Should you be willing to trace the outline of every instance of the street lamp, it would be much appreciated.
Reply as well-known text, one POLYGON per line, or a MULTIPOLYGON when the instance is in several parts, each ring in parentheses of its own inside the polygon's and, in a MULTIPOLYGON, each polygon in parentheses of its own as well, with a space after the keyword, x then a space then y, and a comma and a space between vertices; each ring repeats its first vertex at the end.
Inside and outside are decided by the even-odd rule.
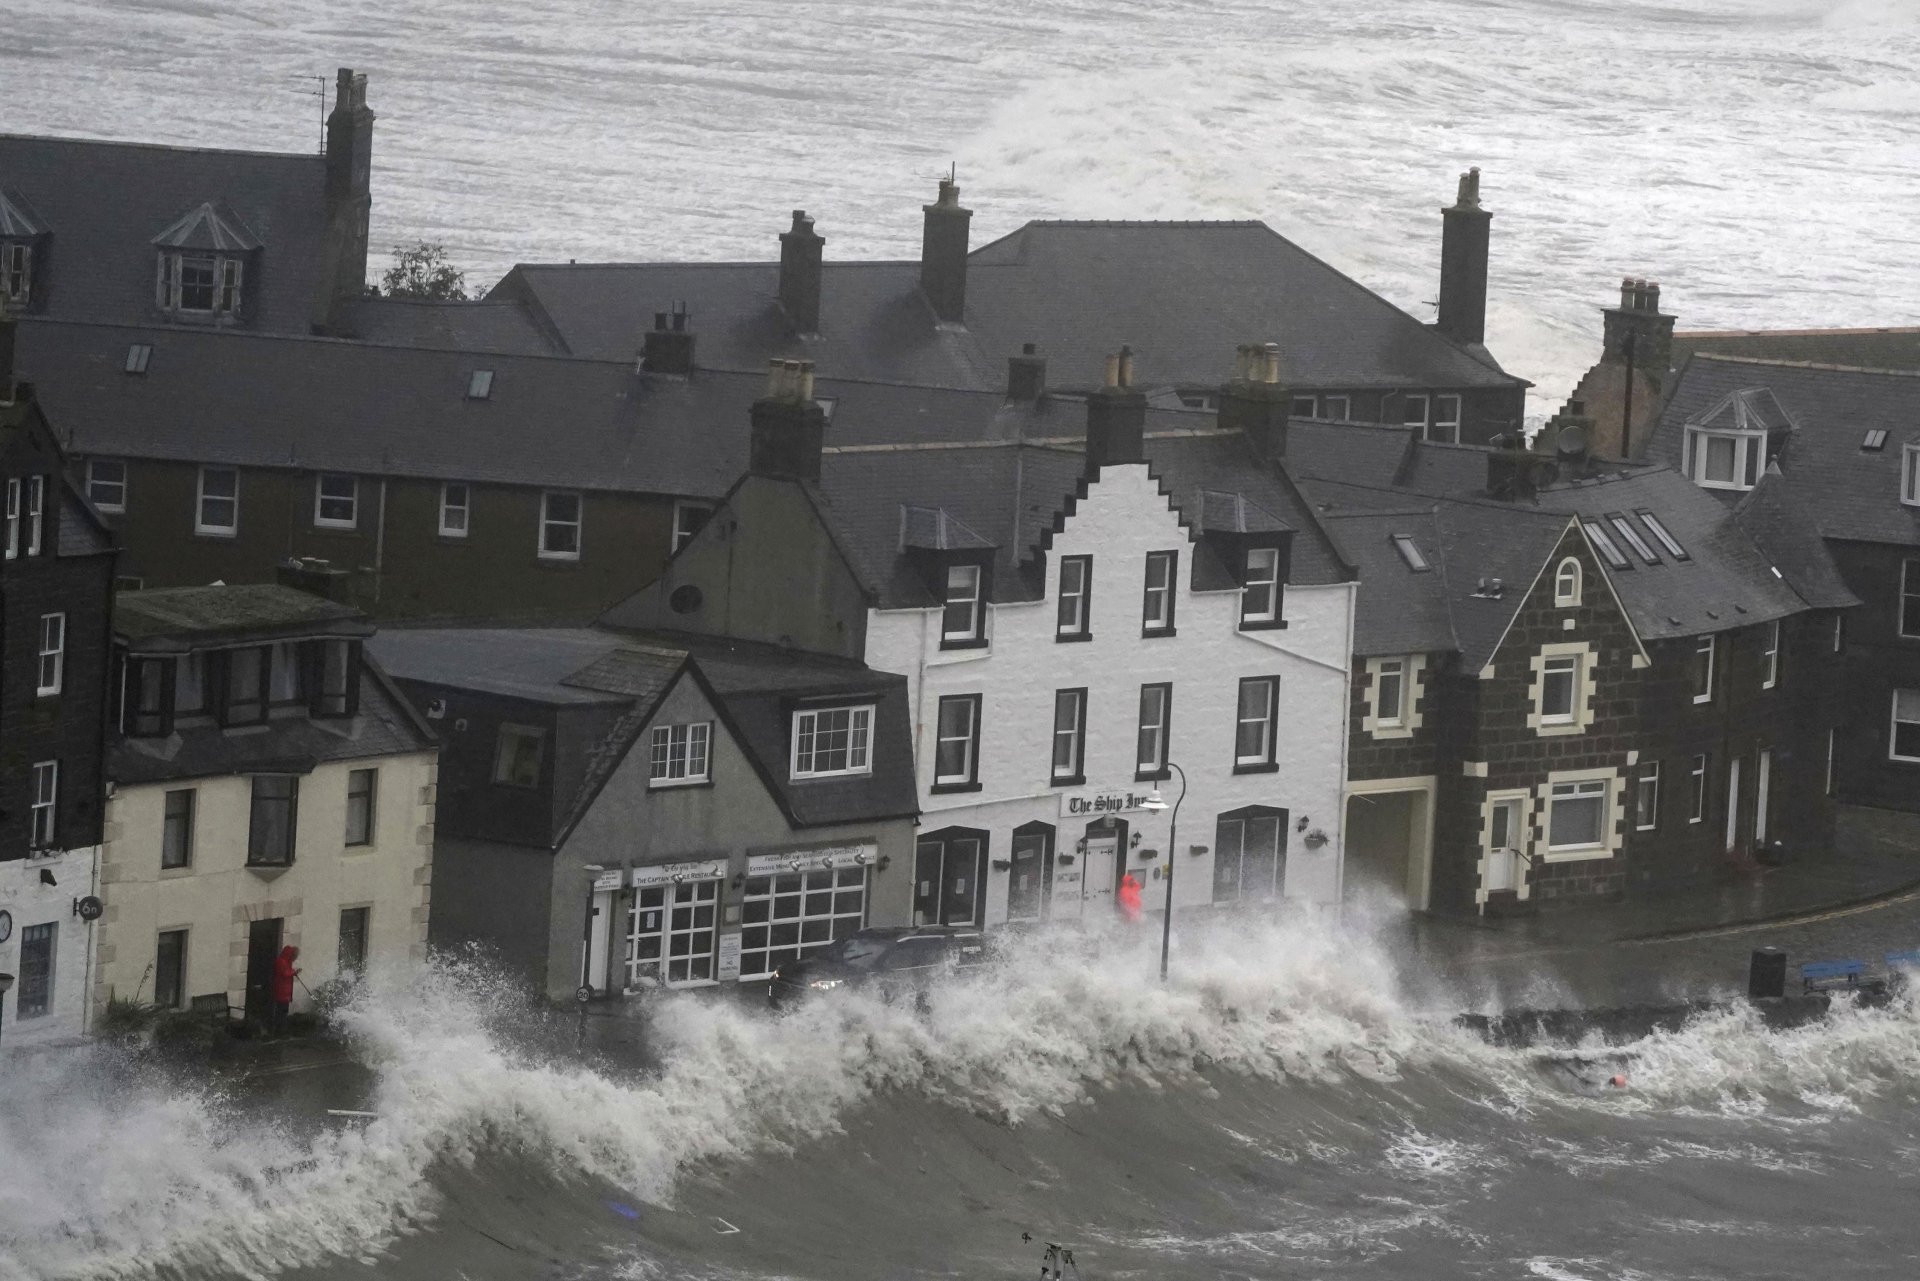
MULTIPOLYGON (((1177 861, 1177 825, 1178 811, 1188 788, 1184 772, 1175 762, 1167 761, 1166 766, 1179 776, 1182 788, 1171 808, 1168 848, 1160 973, 1163 982, 1167 980, 1171 921, 1173 907, 1173 881, 1175 865, 1177 861)), ((1149 811, 1158 812, 1169 808, 1159 790, 1154 789, 1141 807, 1149 811)))
POLYGON ((0 1020, 4 1015, 4 998, 14 985, 15 977, 12 973, 0 973, 0 1020))

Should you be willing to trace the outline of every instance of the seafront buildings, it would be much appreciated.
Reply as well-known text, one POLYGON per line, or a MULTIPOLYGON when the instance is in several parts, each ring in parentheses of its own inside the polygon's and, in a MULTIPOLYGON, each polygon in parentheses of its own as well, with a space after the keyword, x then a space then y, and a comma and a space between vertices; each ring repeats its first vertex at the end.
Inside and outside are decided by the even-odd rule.
POLYGON ((1437 322, 1422 324, 1260 223, 1035 222, 979 247, 954 180, 922 207, 917 260, 833 261, 815 217, 796 210, 758 263, 522 264, 475 303, 364 296, 374 119, 365 78, 342 70, 321 155, 283 155, 0 136, 0 425, 8 508, 0 682, 0 912, 7 1035, 72 1036, 112 1000, 261 1014, 262 958, 297 940, 315 980, 477 944, 553 999, 751 982, 865 924, 1101 927, 1128 876, 1184 913, 1329 911, 1364 898, 1414 911, 1500 917, 1679 888, 1782 857, 1814 859, 1862 823, 1898 832, 1920 812, 1920 460, 1906 373, 1860 369, 1898 337, 1676 334, 1656 284, 1630 279, 1604 318, 1600 357, 1567 405, 1528 441, 1526 390, 1483 343, 1495 244, 1476 169, 1439 216, 1437 322))

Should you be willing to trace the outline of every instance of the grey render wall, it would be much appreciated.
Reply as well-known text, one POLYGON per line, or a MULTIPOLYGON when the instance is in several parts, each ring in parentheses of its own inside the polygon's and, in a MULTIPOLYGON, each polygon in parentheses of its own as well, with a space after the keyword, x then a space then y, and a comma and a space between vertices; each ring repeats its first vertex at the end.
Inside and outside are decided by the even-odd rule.
MULTIPOLYGON (((546 849, 440 834, 435 842, 434 863, 444 874, 444 884, 435 884, 428 931, 429 946, 439 951, 458 951, 476 943, 496 957, 510 972, 527 976, 537 987, 552 988, 546 941, 550 918, 553 855, 546 849)), ((576 981, 561 973, 558 978, 569 992, 576 981)), ((583 922, 573 921, 576 937, 583 922)))
MULTIPOLYGON (((748 855, 870 842, 891 862, 887 871, 873 870, 869 896, 869 924, 911 924, 914 825, 911 819, 794 829, 697 683, 684 674, 665 696, 649 724, 554 858, 547 993, 557 999, 570 995, 579 982, 585 915, 594 875, 588 868, 727 857, 730 874, 744 872, 748 855), (649 790, 647 744, 651 725, 713 720, 710 785, 649 790)), ((722 934, 739 929, 739 892, 729 883, 722 886, 722 934)), ((616 919, 615 948, 618 952, 625 925, 616 919)))
POLYGON ((659 628, 798 647, 803 650, 861 659, 868 597, 820 519, 812 498, 799 482, 748 475, 702 529, 670 563, 657 582, 610 613, 606 621, 622 627, 659 628), (685 595, 675 609, 675 592, 688 585, 698 590, 697 606, 685 595))

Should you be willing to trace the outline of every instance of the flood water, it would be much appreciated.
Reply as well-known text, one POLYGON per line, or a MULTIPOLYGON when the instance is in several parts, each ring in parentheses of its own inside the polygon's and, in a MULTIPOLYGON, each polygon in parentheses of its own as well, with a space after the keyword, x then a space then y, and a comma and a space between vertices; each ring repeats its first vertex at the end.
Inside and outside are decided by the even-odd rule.
POLYGON ((538 1021, 471 969, 442 967, 367 997, 349 1019, 368 1073, 253 1085, 226 1099, 146 1082, 123 1066, 33 1056, 10 1064, 0 1123, 8 1168, 36 1171, 0 1190, 0 1276, 38 1277, 526 1278, 1031 1277, 1045 1242, 1067 1244, 1085 1278, 1614 1278, 1909 1277, 1915 1274, 1920 1008, 1842 1009, 1820 1025, 1770 1033, 1744 1012, 1711 1015, 1681 1031, 1614 1047, 1493 1049, 1452 1025, 1447 1002, 1411 1003, 1387 963, 1357 938, 1298 920, 1281 925, 1181 929, 1172 985, 1155 981, 1156 940, 1136 937, 1094 947, 1064 938, 936 991, 925 1015, 841 992, 778 1019, 750 1004, 672 995, 648 1007, 645 1054, 571 1047, 571 1019, 530 1035, 538 1021), (327 1120, 325 1107, 369 1110, 375 1120, 327 1120))
POLYGON ((315 80, 346 64, 370 73, 376 111, 374 243, 441 239, 483 284, 517 261, 774 257, 791 208, 813 211, 830 257, 917 254, 921 205, 953 162, 982 244, 1032 218, 1261 218, 1424 320, 1437 291, 1439 216, 1461 169, 1479 164, 1496 218, 1489 345, 1512 370, 1541 384, 1532 409, 1550 414, 1597 351, 1598 315, 1625 273, 1659 279, 1682 327, 1920 323, 1920 79, 1920 2, 1908 0, 752 0, 0 0, 0 129, 289 150, 319 145, 315 80))

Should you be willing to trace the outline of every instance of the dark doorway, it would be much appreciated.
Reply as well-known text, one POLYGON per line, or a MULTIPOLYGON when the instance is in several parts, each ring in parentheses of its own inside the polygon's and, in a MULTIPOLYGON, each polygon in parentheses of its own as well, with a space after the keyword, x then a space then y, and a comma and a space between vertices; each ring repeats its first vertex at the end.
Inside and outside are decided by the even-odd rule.
POLYGON ((245 1008, 248 1021, 261 1025, 269 1024, 273 1011, 272 992, 275 960, 282 946, 283 917, 251 921, 249 929, 245 1008))
POLYGON ((948 828, 921 837, 917 844, 914 905, 916 925, 981 925, 985 900, 981 890, 984 879, 988 833, 974 829, 948 828))
POLYGON ((1013 834, 1007 917, 1010 922, 1030 922, 1045 919, 1049 911, 1054 870, 1054 829, 1051 825, 1035 822, 1016 828, 1013 834))
POLYGON ((1251 806, 1219 815, 1216 822, 1213 899, 1214 903, 1269 902, 1284 897, 1288 810, 1279 808, 1251 806))

